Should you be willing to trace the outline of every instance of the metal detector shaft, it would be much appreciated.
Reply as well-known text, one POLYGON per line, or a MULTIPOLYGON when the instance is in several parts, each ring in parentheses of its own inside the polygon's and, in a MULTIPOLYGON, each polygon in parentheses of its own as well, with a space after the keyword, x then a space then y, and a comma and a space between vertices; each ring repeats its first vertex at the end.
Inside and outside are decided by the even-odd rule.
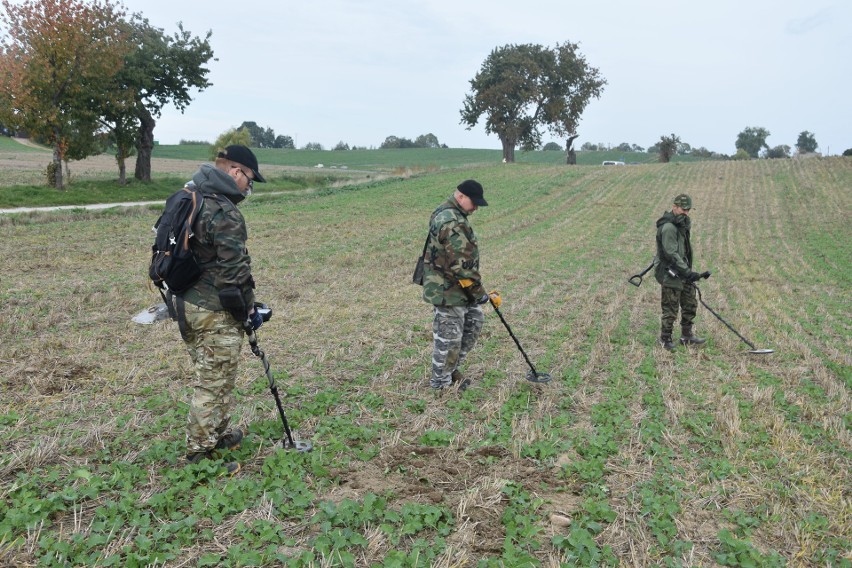
MULTIPOLYGON (((259 348, 255 331, 253 329, 249 335, 249 342, 252 353, 261 359, 264 371, 269 381, 270 389, 273 395, 285 432, 287 440, 292 448, 297 446, 293 439, 280 398, 277 385, 272 374, 268 360, 264 352, 259 348)), ((282 442, 284 448, 286 449, 286 443, 282 442)))
POLYGON ((492 298, 489 297, 489 301, 505 327, 514 341, 535 376, 538 374, 535 368, 527 355, 518 340, 513 333, 508 323, 507 323, 499 309, 494 302, 492 298))
POLYGON ((753 350, 757 350, 756 349, 755 345, 745 338, 716 312, 709 306, 703 301, 700 289, 694 282, 693 285, 696 289, 698 293, 698 297, 701 304, 708 310, 720 321, 729 329, 734 333, 745 343, 753 350))

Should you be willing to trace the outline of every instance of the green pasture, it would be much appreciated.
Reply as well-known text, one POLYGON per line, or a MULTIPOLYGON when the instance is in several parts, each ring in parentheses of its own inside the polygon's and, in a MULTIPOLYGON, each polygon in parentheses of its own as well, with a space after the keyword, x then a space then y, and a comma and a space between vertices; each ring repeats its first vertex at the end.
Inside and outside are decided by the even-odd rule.
POLYGON ((246 347, 241 361, 234 421, 250 432, 242 448, 229 456, 243 465, 237 477, 224 477, 214 463, 184 467, 184 422, 193 369, 174 322, 138 326, 130 317, 161 300, 145 283, 156 207, 0 216, 0 255, 8 261, 0 279, 0 564, 20 566, 475 566, 485 568, 532 566, 851 566, 852 522, 849 488, 852 442, 852 333, 851 158, 583 167, 530 163, 414 168, 413 174, 309 191, 254 195, 243 204, 258 296, 275 314, 258 332, 297 438, 313 442, 313 453, 281 451, 282 427, 260 363, 246 347), (430 392, 431 310, 410 280, 432 210, 469 176, 482 182, 489 204, 470 218, 480 241, 484 285, 503 294, 502 313, 537 368, 554 376, 548 385, 528 383, 524 359, 490 307, 481 339, 462 370, 475 381, 465 394, 430 392), (751 341, 776 353, 759 357, 702 307, 695 330, 709 341, 703 349, 667 352, 659 347, 659 287, 649 274, 639 289, 626 281, 652 261, 655 221, 681 191, 691 194, 696 269, 714 274, 700 284, 704 300, 751 341))

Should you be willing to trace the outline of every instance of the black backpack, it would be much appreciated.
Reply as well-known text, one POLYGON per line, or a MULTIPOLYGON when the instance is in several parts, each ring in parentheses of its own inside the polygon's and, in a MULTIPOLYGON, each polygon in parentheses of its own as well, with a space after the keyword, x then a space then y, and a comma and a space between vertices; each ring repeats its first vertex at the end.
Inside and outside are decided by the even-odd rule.
POLYGON ((187 290, 200 278, 201 270, 192 252, 189 241, 193 234, 192 227, 204 201, 202 196, 191 182, 168 198, 163 212, 153 228, 156 233, 149 270, 149 276, 156 287, 179 294, 187 290))

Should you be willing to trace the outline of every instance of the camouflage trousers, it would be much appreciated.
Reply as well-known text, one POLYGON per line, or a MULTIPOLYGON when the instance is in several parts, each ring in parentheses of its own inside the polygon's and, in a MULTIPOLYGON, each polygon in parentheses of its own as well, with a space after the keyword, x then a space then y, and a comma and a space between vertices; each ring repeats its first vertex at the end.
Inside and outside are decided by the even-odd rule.
POLYGON ((695 287, 685 282, 683 290, 662 286, 661 299, 662 316, 661 319, 661 335, 672 335, 674 324, 677 319, 679 309, 681 313, 681 326, 685 327, 692 326, 697 312, 698 304, 695 287))
POLYGON ((461 364, 478 339, 484 322, 484 315, 481 308, 477 305, 471 306, 435 306, 434 310, 433 333, 434 342, 432 360, 432 373, 429 386, 436 389, 447 387, 452 383, 451 375, 461 364))
POLYGON ((242 326, 227 311, 215 312, 186 303, 186 334, 185 341, 195 368, 193 387, 188 416, 186 434, 188 454, 214 449, 218 439, 226 433, 229 423, 238 364, 244 333, 242 326))

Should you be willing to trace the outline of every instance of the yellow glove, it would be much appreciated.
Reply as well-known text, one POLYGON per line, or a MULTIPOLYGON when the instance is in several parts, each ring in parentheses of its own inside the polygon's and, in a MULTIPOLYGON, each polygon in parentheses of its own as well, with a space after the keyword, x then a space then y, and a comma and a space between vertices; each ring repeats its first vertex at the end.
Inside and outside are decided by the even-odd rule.
POLYGON ((502 299, 500 293, 496 290, 492 290, 488 295, 495 308, 499 308, 502 303, 502 299))
POLYGON ((460 286, 463 288, 467 288, 473 286, 474 282, 473 280, 469 279, 459 279, 458 281, 460 286))

